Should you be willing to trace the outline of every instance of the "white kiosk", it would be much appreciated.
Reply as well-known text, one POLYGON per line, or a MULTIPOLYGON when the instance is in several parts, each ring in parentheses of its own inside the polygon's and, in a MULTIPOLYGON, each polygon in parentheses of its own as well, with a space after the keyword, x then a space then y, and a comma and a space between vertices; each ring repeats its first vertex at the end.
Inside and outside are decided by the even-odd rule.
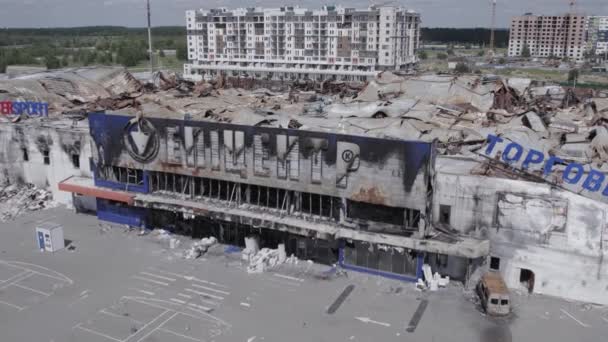
POLYGON ((38 248, 42 251, 46 251, 53 252, 65 248, 63 229, 60 225, 50 222, 46 222, 41 224, 36 227, 36 239, 38 244, 38 248))

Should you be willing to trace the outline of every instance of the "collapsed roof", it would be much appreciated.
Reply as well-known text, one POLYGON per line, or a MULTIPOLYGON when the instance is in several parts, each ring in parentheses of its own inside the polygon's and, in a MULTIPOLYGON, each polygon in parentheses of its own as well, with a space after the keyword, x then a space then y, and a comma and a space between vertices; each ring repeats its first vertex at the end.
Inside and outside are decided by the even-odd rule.
MULTIPOLYGON (((209 82, 195 83, 183 80, 177 74, 157 73, 152 83, 142 84, 123 68, 111 67, 89 67, 37 73, 0 82, 0 100, 32 101, 49 102, 50 117, 30 120, 52 120, 75 114, 85 117, 87 112, 102 111, 165 117, 183 118, 186 114, 196 120, 219 121, 245 125, 261 125, 409 140, 437 141, 440 154, 474 156, 474 151, 482 146, 489 133, 515 140, 527 147, 558 155, 565 160, 594 164, 600 168, 608 156, 608 92, 552 86, 537 86, 530 79, 444 75, 400 76, 385 71, 364 86, 335 82, 293 84, 290 91, 274 91, 264 88, 249 90, 228 87, 223 76, 209 82)), ((253 87, 254 82, 239 82, 253 87)))

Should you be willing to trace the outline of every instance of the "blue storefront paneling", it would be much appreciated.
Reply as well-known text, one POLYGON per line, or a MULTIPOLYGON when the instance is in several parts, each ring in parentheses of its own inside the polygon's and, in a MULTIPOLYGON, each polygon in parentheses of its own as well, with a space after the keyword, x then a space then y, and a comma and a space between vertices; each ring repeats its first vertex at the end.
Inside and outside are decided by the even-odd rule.
POLYGON ((123 224, 135 227, 146 227, 146 209, 129 206, 121 203, 113 203, 107 200, 97 198, 97 217, 101 220, 119 224, 123 224))

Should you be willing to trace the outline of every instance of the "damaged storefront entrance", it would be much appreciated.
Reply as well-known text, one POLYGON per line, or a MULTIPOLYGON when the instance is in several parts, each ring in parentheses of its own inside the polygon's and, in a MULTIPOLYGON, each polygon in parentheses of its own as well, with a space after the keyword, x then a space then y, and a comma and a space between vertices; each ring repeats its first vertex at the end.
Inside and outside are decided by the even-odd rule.
POLYGON ((345 241, 341 244, 340 253, 340 265, 345 268, 361 272, 369 273, 395 279, 415 282, 422 274, 422 267, 424 260, 423 253, 408 249, 388 246, 359 241, 345 241))
POLYGON ((311 260, 318 263, 330 265, 335 264, 338 260, 338 242, 321 240, 270 229, 259 228, 234 222, 223 221, 201 216, 186 217, 180 212, 175 212, 160 210, 153 210, 149 216, 149 227, 163 228, 177 234, 189 236, 195 239, 200 239, 206 237, 215 237, 219 243, 245 248, 245 237, 257 236, 261 247, 276 249, 280 243, 284 244, 288 255, 295 255, 298 259, 311 260))

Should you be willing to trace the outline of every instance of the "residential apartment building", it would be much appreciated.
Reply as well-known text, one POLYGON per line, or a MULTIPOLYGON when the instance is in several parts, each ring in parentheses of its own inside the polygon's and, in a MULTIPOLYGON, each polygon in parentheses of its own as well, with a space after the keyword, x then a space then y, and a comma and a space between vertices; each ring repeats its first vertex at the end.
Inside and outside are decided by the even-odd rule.
POLYGON ((531 57, 538 57, 542 58, 555 57, 561 58, 565 57, 575 60, 583 60, 586 47, 586 16, 575 14, 567 14, 559 16, 539 16, 528 13, 522 16, 517 16, 512 19, 509 42, 508 56, 514 57, 521 56, 525 45, 529 48, 531 57))
POLYGON ((608 53, 608 16, 590 16, 587 20, 587 32, 588 50, 594 52, 599 55, 608 53))
POLYGON ((334 78, 345 80, 365 80, 384 70, 406 70, 413 67, 417 61, 415 54, 420 39, 420 15, 412 11, 393 6, 373 6, 367 9, 359 9, 325 6, 318 10, 311 10, 295 7, 265 8, 245 8, 230 10, 223 8, 207 10, 190 10, 186 12, 188 55, 189 62, 184 65, 184 75, 192 79, 212 78, 219 72, 225 72, 227 76, 253 77, 269 79, 294 80, 299 79, 324 80, 334 78))

